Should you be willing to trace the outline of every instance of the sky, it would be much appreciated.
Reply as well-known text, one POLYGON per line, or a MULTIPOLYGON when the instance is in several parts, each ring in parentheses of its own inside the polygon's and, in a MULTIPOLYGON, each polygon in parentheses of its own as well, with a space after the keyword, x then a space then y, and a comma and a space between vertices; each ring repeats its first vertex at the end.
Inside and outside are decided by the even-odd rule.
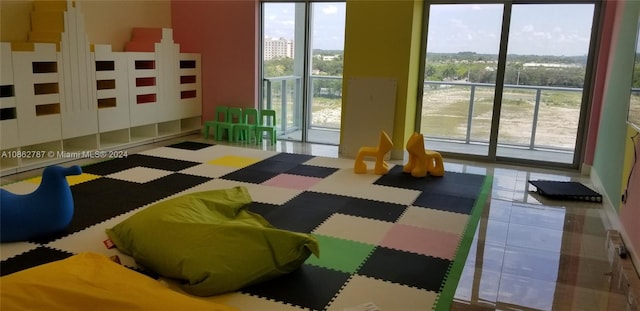
MULTIPOLYGON (((344 32, 346 11, 345 6, 345 2, 329 3, 326 2, 322 3, 313 3, 312 10, 312 48, 319 49, 340 50, 344 50, 344 32)), ((295 19, 295 5, 290 3, 265 3, 264 20, 265 25, 264 30, 265 35, 278 38, 281 37, 289 39, 294 39, 295 19)), ((298 7, 302 8, 304 4, 298 4, 298 7)))
MULTIPOLYGON (((594 6, 590 4, 575 4, 571 5, 561 4, 513 5, 509 38, 508 54, 559 55, 569 56, 586 55, 588 50, 594 6)), ((499 4, 469 4, 447 5, 432 5, 430 11, 427 47, 428 52, 441 52, 452 53, 466 51, 489 54, 498 54, 503 6, 499 4)), ((312 48, 342 50, 344 46, 345 2, 329 3, 313 3, 312 12, 312 48)), ((293 39, 295 26, 295 5, 290 3, 266 3, 264 13, 264 32, 267 36, 293 39)))
MULTIPOLYGON (((509 35, 508 54, 557 55, 573 56, 580 55, 586 55, 588 51, 593 13, 593 5, 587 4, 561 5, 557 4, 545 5, 528 5, 513 5, 509 35)), ((430 11, 427 47, 428 52, 449 52, 469 51, 488 54, 498 54, 501 27, 503 6, 499 4, 483 5, 432 5, 430 11)))

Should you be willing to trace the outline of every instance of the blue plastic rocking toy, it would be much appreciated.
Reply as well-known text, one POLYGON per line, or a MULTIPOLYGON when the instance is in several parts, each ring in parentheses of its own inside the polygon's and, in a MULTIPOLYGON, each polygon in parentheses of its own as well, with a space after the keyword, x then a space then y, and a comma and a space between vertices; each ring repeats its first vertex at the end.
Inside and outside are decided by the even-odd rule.
POLYGON ((67 168, 59 166, 51 166, 44 169, 41 183, 36 190, 28 194, 15 194, 0 188, 0 242, 23 241, 64 230, 70 223, 74 213, 74 206, 72 193, 65 176, 82 174, 81 167, 76 165, 67 168))

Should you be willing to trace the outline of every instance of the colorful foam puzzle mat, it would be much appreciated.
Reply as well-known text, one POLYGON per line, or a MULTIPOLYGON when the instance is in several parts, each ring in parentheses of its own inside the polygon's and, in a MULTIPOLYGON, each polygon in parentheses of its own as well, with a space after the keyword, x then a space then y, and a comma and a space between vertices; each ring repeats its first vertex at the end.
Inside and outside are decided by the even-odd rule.
MULTIPOLYGON (((381 310, 448 310, 478 218, 490 193, 492 177, 448 170, 442 177, 417 178, 402 172, 402 165, 391 165, 388 173, 384 175, 353 173, 353 159, 321 157, 186 141, 118 158, 82 166, 83 175, 76 177, 71 185, 76 211, 66 231, 30 241, 0 244, 0 274, 6 275, 86 251, 119 257, 122 264, 155 278, 159 276, 138 266, 133 259, 112 248, 105 247, 106 229, 114 226, 145 207, 159 201, 192 192, 228 188, 240 185, 247 188, 252 198, 249 210, 260 214, 277 228, 313 234, 320 243, 320 258, 310 256, 300 269, 281 277, 246 287, 236 292, 205 298, 245 310, 342 310, 359 306, 374 305, 381 310)), ((2 186, 7 190, 25 193, 38 186, 32 179, 2 186)))

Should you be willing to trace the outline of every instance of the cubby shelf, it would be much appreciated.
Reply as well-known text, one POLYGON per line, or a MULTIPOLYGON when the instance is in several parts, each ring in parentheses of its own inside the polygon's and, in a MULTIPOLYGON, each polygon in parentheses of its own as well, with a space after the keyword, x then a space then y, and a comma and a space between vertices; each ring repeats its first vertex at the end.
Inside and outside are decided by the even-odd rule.
POLYGON ((10 42, 1 42, 0 81, 0 153, 18 155, 22 152, 44 152, 44 156, 27 158, 15 157, 0 157, 0 176, 73 160, 80 156, 87 156, 98 150, 116 150, 184 135, 200 131, 202 110, 201 69, 200 55, 196 53, 180 53, 178 45, 173 43, 171 29, 163 29, 162 41, 155 44, 156 52, 112 52, 110 45, 95 44, 90 52, 84 41, 74 38, 60 43, 60 51, 54 43, 34 43, 34 51, 12 51, 10 42), (87 51, 79 60, 64 58, 64 51, 69 48, 69 43, 78 51, 87 51))

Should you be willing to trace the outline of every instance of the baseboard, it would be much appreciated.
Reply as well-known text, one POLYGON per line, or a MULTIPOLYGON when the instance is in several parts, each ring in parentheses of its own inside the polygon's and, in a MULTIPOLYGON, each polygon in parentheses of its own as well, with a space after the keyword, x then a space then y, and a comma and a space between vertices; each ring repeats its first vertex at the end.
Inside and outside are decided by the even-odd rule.
MULTIPOLYGON (((603 219, 605 222, 605 229, 618 231, 623 241, 630 241, 629 236, 623 227, 620 221, 617 209, 613 206, 618 206, 619 204, 614 205, 604 189, 602 182, 598 175, 596 170, 591 170, 590 175, 591 182, 596 189, 594 189, 603 195, 603 211, 604 215, 603 219)), ((640 275, 640 255, 636 249, 629 243, 624 243, 625 247, 638 275, 640 275)))

